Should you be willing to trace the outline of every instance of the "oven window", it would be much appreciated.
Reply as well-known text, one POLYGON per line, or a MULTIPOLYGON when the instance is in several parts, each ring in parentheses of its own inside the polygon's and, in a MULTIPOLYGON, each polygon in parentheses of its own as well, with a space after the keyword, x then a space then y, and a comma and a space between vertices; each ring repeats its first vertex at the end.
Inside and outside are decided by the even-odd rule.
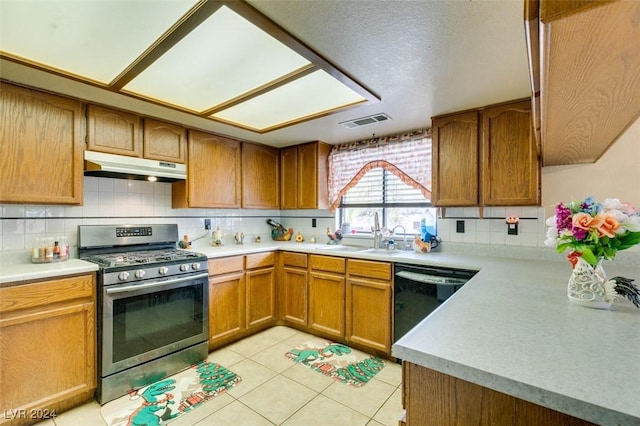
POLYGON ((203 285, 191 285, 188 286, 120 299, 113 300, 113 363, 145 353, 200 334, 204 332, 203 303, 203 285))

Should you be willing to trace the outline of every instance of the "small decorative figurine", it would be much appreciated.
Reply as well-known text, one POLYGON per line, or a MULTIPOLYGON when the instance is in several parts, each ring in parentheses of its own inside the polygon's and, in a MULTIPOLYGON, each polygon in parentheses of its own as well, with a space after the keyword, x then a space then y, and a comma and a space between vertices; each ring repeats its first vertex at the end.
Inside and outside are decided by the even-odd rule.
POLYGON ((234 236, 235 244, 240 245, 244 244, 243 243, 244 237, 244 233, 242 232, 238 233, 237 231, 234 236))
POLYGON ((221 230, 220 230, 218 226, 215 231, 212 234, 212 245, 215 246, 221 246, 223 245, 222 241, 223 235, 221 230))
POLYGON ((189 242, 188 237, 189 236, 185 234, 183 237, 183 238, 178 244, 181 249, 189 249, 191 246, 191 242, 189 242))

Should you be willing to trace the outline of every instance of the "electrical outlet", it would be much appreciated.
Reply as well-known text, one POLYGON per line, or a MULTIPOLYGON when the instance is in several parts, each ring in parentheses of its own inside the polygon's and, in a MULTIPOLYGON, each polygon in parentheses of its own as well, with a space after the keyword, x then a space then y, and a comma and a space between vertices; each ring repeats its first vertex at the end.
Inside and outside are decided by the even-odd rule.
POLYGON ((205 219, 204 222, 205 230, 210 230, 211 228, 211 220, 209 219, 205 219))
POLYGON ((456 223, 456 233, 465 233, 465 224, 464 220, 457 220, 456 223))
POLYGON ((314 228, 317 227, 316 219, 314 218, 312 218, 312 225, 310 225, 314 228))

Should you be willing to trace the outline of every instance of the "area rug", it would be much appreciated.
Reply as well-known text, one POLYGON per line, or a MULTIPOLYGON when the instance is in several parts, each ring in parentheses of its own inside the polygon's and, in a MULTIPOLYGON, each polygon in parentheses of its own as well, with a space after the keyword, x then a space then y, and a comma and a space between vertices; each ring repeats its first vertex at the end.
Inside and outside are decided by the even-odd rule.
POLYGON ((345 345, 324 340, 312 340, 295 347, 284 355, 295 362, 341 382, 356 387, 362 387, 372 379, 385 366, 385 362, 379 357, 370 355, 353 349, 345 345))
POLYGON ((124 396, 108 403, 101 407, 101 413, 108 426, 142 425, 149 426, 169 423, 184 414, 197 408, 241 382, 241 377, 216 363, 204 361, 181 372, 124 396))

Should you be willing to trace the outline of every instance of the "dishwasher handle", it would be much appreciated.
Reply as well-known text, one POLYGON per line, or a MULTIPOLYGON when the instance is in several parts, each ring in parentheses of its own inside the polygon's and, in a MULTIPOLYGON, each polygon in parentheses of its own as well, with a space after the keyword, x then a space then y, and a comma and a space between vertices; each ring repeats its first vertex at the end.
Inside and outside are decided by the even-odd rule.
POLYGON ((426 274, 422 273, 403 270, 396 273, 395 276, 403 278, 413 281, 428 284, 444 285, 459 286, 463 285, 469 280, 462 278, 458 278, 441 276, 426 274))

